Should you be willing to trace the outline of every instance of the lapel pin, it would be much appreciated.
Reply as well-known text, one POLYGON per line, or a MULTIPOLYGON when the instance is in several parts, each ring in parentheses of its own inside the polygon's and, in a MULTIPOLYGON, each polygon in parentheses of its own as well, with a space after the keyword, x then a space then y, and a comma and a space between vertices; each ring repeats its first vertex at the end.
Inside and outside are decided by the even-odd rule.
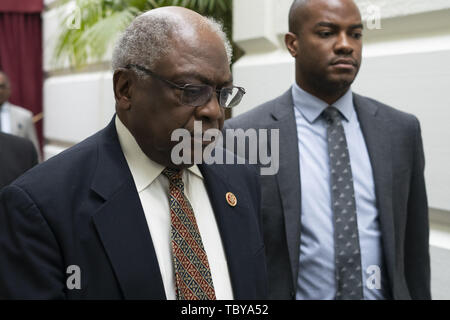
POLYGON ((229 192, 227 193, 226 194, 226 199, 228 203, 231 207, 235 207, 237 203, 237 199, 235 195, 233 193, 229 192))

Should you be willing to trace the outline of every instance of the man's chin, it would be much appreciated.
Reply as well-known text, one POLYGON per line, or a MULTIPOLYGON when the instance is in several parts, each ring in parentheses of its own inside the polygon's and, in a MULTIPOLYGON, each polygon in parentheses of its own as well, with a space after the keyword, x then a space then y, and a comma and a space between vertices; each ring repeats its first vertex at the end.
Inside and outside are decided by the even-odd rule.
POLYGON ((194 165, 204 163, 206 159, 210 157, 216 145, 216 141, 212 141, 196 140, 192 139, 191 148, 186 150, 187 154, 183 149, 176 153, 176 161, 170 157, 170 166, 179 169, 188 168, 194 165), (208 150, 205 149, 208 147, 208 150))
POLYGON ((182 170, 187 169, 195 165, 193 163, 191 164, 183 164, 185 163, 179 164, 175 164, 171 163, 171 164, 166 167, 168 167, 174 169, 182 170))
POLYGON ((215 143, 215 140, 211 141, 200 139, 196 139, 192 137, 191 139, 193 148, 192 149, 192 153, 194 150, 194 146, 201 146, 203 150, 205 147, 211 144, 211 143, 215 143))
POLYGON ((330 78, 326 86, 327 90, 331 92, 338 92, 343 90, 347 90, 351 86, 355 79, 355 75, 342 76, 337 77, 330 78))

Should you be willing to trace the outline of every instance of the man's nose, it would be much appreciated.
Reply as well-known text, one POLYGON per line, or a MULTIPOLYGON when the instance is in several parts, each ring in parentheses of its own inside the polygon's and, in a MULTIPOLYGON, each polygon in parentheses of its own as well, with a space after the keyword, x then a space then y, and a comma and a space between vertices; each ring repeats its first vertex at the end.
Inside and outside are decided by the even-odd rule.
POLYGON ((196 112, 197 117, 199 120, 212 121, 216 121, 220 119, 224 116, 224 110, 219 104, 218 98, 215 92, 214 92, 208 102, 201 106, 197 107, 196 112))
POLYGON ((350 54, 353 52, 353 48, 349 37, 351 37, 345 32, 341 32, 338 37, 335 46, 335 52, 338 54, 350 54))

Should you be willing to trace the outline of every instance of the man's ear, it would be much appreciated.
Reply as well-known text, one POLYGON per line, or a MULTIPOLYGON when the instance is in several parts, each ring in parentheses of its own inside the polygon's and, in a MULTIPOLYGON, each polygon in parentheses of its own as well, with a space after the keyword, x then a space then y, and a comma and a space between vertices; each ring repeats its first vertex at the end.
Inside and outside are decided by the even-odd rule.
POLYGON ((291 32, 288 32, 285 36, 285 44, 288 50, 292 57, 296 58, 299 50, 299 43, 297 35, 291 32))
POLYGON ((131 108, 131 96, 132 92, 133 76, 130 70, 123 69, 119 69, 114 72, 113 79, 113 85, 116 104, 119 108, 123 110, 127 110, 131 108))

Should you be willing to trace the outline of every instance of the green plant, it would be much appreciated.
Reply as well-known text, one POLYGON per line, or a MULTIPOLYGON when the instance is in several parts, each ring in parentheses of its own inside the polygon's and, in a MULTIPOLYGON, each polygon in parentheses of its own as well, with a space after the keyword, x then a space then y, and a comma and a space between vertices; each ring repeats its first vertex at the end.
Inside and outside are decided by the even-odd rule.
POLYGON ((61 27, 61 32, 58 38, 54 53, 54 62, 57 63, 68 59, 71 65, 77 68, 81 68, 89 63, 94 63, 102 59, 120 32, 124 30, 134 17, 143 12, 154 8, 166 6, 182 6, 193 10, 203 15, 210 16, 222 22, 229 38, 231 39, 231 22, 232 0, 61 0, 60 5, 67 5, 70 1, 75 3, 75 10, 71 10, 62 20, 61 27), (72 23, 74 19, 79 22, 75 27, 69 28, 68 24, 72 23))

